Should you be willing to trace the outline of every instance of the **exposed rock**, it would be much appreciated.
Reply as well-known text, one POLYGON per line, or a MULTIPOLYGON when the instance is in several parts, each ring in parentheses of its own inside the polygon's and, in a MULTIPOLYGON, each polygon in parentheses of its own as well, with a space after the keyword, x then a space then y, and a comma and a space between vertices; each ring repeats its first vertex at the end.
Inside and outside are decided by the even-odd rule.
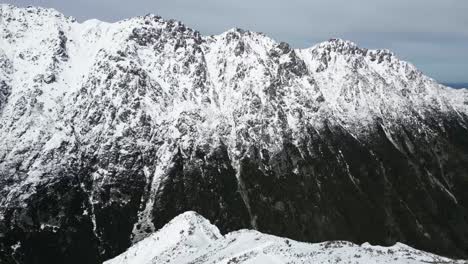
POLYGON ((79 23, 51 9, 0 5, 0 263, 99 263, 121 253, 134 243, 143 239, 185 210, 197 210, 218 226, 223 234, 244 227, 303 241, 346 240, 392 246, 397 241, 419 249, 459 258, 468 256, 468 92, 444 87, 388 51, 362 49, 350 42, 336 39, 302 50, 279 44, 262 34, 236 29, 217 36, 204 37, 179 22, 148 15, 111 24, 93 20, 79 23))

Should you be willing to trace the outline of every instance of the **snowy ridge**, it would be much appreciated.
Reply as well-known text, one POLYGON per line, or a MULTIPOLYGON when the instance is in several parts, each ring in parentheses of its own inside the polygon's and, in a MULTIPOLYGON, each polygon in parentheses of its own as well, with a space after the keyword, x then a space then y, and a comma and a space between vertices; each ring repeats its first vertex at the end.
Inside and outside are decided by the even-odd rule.
POLYGON ((223 237, 215 226, 211 225, 210 222, 194 212, 187 212, 177 217, 171 221, 162 229, 142 241, 137 243, 121 256, 117 257, 113 260, 106 263, 163 263, 167 259, 174 257, 175 249, 179 252, 184 252, 187 254, 196 254, 199 248, 203 248, 223 237))
POLYGON ((105 264, 121 264, 192 263, 216 264, 227 263, 312 263, 403 263, 407 264, 426 263, 467 263, 463 261, 457 261, 416 250, 410 247, 400 243, 390 247, 371 246, 368 242, 360 246, 349 242, 341 241, 327 242, 315 244, 302 243, 284 238, 263 234, 257 231, 245 230, 236 231, 222 236, 215 226, 211 225, 209 221, 194 212, 187 212, 175 218, 160 230, 143 240, 137 243, 125 252, 115 258, 105 262, 105 264))
MULTIPOLYGON (((439 235, 436 223, 421 224, 413 210, 420 207, 418 201, 405 203, 422 193, 428 196, 428 212, 439 214, 447 197, 461 227, 467 224, 461 209, 466 198, 461 190, 466 171, 464 134, 468 127, 468 89, 454 90, 439 84, 388 50, 366 50, 346 40, 332 39, 306 49, 293 49, 286 43, 278 43, 263 34, 237 29, 214 36, 204 36, 180 22, 150 15, 109 23, 93 20, 80 23, 54 10, 34 7, 22 8, 1 4, 0 9, 0 231, 17 236, 16 230, 23 230, 27 234, 44 231, 39 227, 58 227, 50 232, 55 236, 62 225, 66 225, 64 237, 76 229, 74 219, 80 219, 80 227, 92 225, 92 252, 102 258, 116 255, 130 244, 143 239, 182 211, 197 210, 206 205, 206 197, 214 201, 211 219, 215 218, 227 228, 234 228, 234 222, 244 217, 236 211, 246 206, 248 220, 236 224, 283 232, 283 227, 268 223, 270 212, 287 214, 298 223, 286 232, 296 233, 317 213, 316 208, 307 207, 307 217, 298 216, 295 206, 302 206, 292 194, 284 195, 290 200, 265 192, 284 191, 277 186, 298 190, 318 208, 331 204, 337 207, 344 205, 327 192, 330 184, 344 172, 346 190, 359 199, 370 199, 366 206, 383 200, 390 207, 396 204, 402 208, 385 208, 380 224, 391 231, 385 241, 407 236, 396 214, 407 213, 415 227, 420 245, 436 248, 425 234, 439 235), (408 179, 423 184, 417 189, 399 190, 401 166, 408 166, 408 179), (68 207, 58 202, 57 216, 39 211, 45 208, 34 203, 57 205, 49 200, 62 201, 63 195, 75 210, 67 216, 68 207), (382 197, 375 195, 371 186, 378 183, 382 189, 382 197), (116 243, 114 227, 126 227, 116 243), (262 178, 249 177, 250 173, 263 174, 262 178), (388 160, 387 150, 393 154, 388 160), (239 192, 241 204, 236 201, 239 192)), ((447 249, 468 239, 468 235, 445 228, 440 235, 447 249)), ((337 210, 330 215, 317 217, 317 225, 339 226, 347 216, 337 210)), ((312 230, 305 239, 316 239, 316 235, 343 235, 339 227, 329 233, 312 230)), ((464 247, 454 249, 455 254, 467 253, 464 247)))
POLYGON ((126 20, 111 24, 93 20, 80 23, 51 9, 29 7, 24 9, 1 4, 0 47, 1 108, 0 151, 2 171, 16 172, 14 162, 25 158, 21 155, 26 149, 30 155, 19 167, 23 184, 39 181, 48 171, 40 157, 46 156, 63 144, 80 148, 97 142, 102 138, 116 138, 148 121, 153 129, 137 144, 144 148, 146 138, 159 142, 173 142, 179 144, 186 155, 197 146, 221 141, 228 145, 232 158, 237 160, 243 155, 242 150, 255 143, 274 153, 281 146, 284 137, 302 138, 305 126, 311 126, 320 129, 325 122, 335 122, 347 128, 352 133, 365 135, 377 119, 392 127, 395 119, 414 124, 433 111, 468 113, 467 91, 446 88, 425 76, 410 64, 399 60, 390 51, 361 49, 351 42, 334 39, 304 50, 293 50, 285 43, 277 43, 264 35, 238 29, 231 30, 218 36, 205 37, 177 22, 152 15, 126 20), (112 112, 112 116, 102 116, 102 110, 112 112))

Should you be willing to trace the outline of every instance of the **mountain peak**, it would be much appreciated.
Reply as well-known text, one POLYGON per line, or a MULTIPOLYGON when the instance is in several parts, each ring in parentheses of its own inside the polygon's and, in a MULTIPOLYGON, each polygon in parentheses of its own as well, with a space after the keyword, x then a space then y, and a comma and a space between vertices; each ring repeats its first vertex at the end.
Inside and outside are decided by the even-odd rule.
POLYGON ((173 238, 184 243, 186 253, 217 240, 221 233, 195 213, 186 213, 165 226, 176 214, 188 210, 202 211, 224 232, 250 227, 306 241, 324 241, 339 237, 385 244, 394 241, 405 241, 422 249, 448 255, 467 256, 468 222, 464 217, 468 174, 467 134, 468 94, 462 90, 449 90, 384 50, 371 51, 357 47, 353 42, 335 39, 305 50, 297 50, 257 33, 235 29, 214 37, 203 37, 180 22, 151 15, 110 23, 93 22, 75 23, 49 10, 17 8, 2 5, 0 28, 0 227, 5 243, 0 243, 0 262, 12 263, 17 256, 45 263, 79 259, 83 263, 95 263, 118 255, 130 245, 164 226, 168 233, 155 242, 173 238), (441 222, 449 211, 454 222, 441 222), (82 248, 77 248, 75 241, 86 241, 82 248), (5 255, 13 260, 2 261, 5 255), (39 241, 32 248, 31 241, 39 241))
POLYGON ((364 48, 359 47, 356 43, 351 41, 338 38, 332 38, 327 41, 318 44, 308 49, 311 50, 315 50, 320 53, 329 54, 332 52, 343 55, 358 55, 367 56, 374 59, 378 58, 380 62, 384 60, 390 61, 395 55, 393 52, 387 49, 374 49, 376 50, 364 48))
POLYGON ((330 38, 328 41, 322 42, 328 44, 328 46, 341 47, 357 47, 357 44, 349 40, 338 38, 330 38))
MULTIPOLYGON (((420 251, 414 249, 399 242, 391 247, 372 246, 368 242, 360 246, 346 241, 334 241, 312 244, 298 242, 290 239, 273 236, 250 230, 242 230, 229 233, 224 236, 218 236, 211 239, 206 239, 200 233, 189 232, 187 236, 182 236, 178 239, 172 239, 184 232, 175 230, 168 230, 168 225, 147 238, 132 246, 125 252, 113 259, 106 261, 105 264, 149 264, 166 263, 170 264, 199 263, 213 264, 218 263, 330 263, 399 263, 415 264, 432 263, 445 263, 462 264, 464 261, 457 261, 420 251), (171 238, 167 238, 166 234, 172 234, 171 238)), ((182 217, 178 216, 171 223, 195 217, 197 221, 206 222, 203 218, 192 213, 185 213, 182 217)), ((194 229, 201 229, 195 223, 194 229)))
POLYGON ((138 242, 121 255, 105 263, 118 263, 122 264, 127 263, 143 264, 158 263, 168 263, 160 259, 173 258, 180 254, 179 252, 188 252, 195 253, 211 244, 215 241, 223 237, 216 226, 212 225, 209 221, 194 211, 189 211, 177 216, 158 231, 152 234, 148 237, 138 242))
POLYGON ((258 32, 247 30, 240 28, 235 27, 228 30, 218 35, 212 36, 215 37, 219 37, 231 39, 252 38, 250 39, 268 38, 265 34, 258 32))
POLYGON ((186 223, 190 225, 200 224, 201 223, 206 225, 210 225, 210 222, 201 215, 194 211, 188 211, 179 215, 173 219, 170 223, 175 224, 175 223, 179 224, 182 223, 186 223))
POLYGON ((339 55, 343 55, 348 56, 350 55, 367 56, 369 50, 361 48, 354 42, 337 38, 332 38, 331 40, 325 41, 305 50, 309 50, 317 56, 330 59, 330 56, 339 55))
POLYGON ((18 7, 14 5, 8 4, 0 4, 0 20, 3 19, 11 20, 23 17, 32 18, 32 17, 39 18, 50 17, 54 17, 63 20, 67 20, 71 22, 76 22, 75 18, 70 16, 68 17, 64 15, 60 12, 53 8, 48 8, 33 6, 22 7, 18 7))

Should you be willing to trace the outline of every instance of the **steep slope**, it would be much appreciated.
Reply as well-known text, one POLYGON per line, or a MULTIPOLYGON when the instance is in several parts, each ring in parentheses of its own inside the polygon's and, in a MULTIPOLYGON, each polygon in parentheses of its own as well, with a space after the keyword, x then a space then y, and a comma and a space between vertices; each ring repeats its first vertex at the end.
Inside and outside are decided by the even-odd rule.
POLYGON ((205 248, 223 237, 217 228, 201 216, 194 212, 187 212, 178 216, 172 220, 161 229, 133 246, 124 253, 105 263, 168 263, 170 259, 174 258, 175 263, 181 263, 180 260, 188 255, 197 254, 201 248, 205 248))
POLYGON ((134 245, 125 252, 113 259, 105 262, 105 264, 141 264, 174 263, 180 264, 187 263, 254 263, 258 264, 265 263, 354 263, 407 263, 467 263, 463 261, 455 261, 428 253, 416 250, 403 244, 399 243, 391 247, 372 246, 367 243, 359 246, 349 242, 338 241, 315 244, 301 243, 283 238, 263 234, 257 231, 245 230, 236 231, 222 236, 217 229, 201 216, 193 212, 186 212, 172 220, 160 230, 134 245))
POLYGON ((111 24, 93 20, 79 23, 51 9, 0 5, 0 261, 7 263, 55 263, 97 263, 115 256, 187 210, 200 212, 224 232, 247 228, 304 241, 346 240, 361 243, 392 245, 398 241, 417 248, 449 256, 468 257, 468 116, 468 95, 466 90, 453 90, 439 84, 388 51, 361 49, 351 42, 334 39, 303 50, 296 50, 258 33, 234 29, 217 36, 204 37, 179 22, 149 15, 111 24))

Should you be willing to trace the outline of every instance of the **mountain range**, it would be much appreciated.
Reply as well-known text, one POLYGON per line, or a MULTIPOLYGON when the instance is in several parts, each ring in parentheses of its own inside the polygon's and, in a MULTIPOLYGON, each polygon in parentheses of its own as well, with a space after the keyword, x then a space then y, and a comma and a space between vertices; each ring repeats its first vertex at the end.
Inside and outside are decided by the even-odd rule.
POLYGON ((180 22, 151 15, 110 23, 92 20, 81 23, 52 9, 0 5, 0 263, 100 263, 118 255, 164 226, 173 218, 187 211, 195 211, 213 223, 224 234, 246 228, 305 242, 316 242, 340 240, 386 246, 400 242, 415 248, 454 258, 468 258, 468 89, 450 89, 426 76, 413 65, 400 59, 389 50, 369 50, 342 39, 332 39, 306 49, 293 49, 286 43, 278 43, 263 34, 235 28, 217 36, 203 36, 180 22))
POLYGON ((460 89, 460 88, 464 88, 468 89, 468 83, 445 83, 443 84, 449 87, 460 89))

